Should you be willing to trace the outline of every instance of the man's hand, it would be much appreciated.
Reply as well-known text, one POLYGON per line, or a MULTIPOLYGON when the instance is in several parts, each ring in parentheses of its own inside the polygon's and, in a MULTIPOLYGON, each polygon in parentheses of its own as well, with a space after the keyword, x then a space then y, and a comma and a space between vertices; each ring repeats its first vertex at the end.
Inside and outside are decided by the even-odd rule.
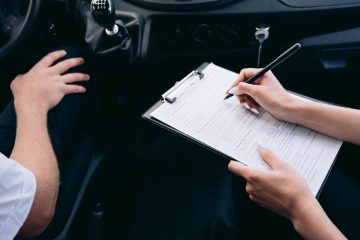
POLYGON ((61 61, 54 65, 55 62, 66 55, 66 51, 56 51, 47 55, 41 60, 29 71, 26 74, 17 76, 11 84, 11 89, 14 96, 14 101, 16 109, 18 110, 24 106, 31 106, 31 108, 35 108, 43 113, 45 113, 59 103, 65 95, 75 93, 82 93, 86 91, 84 87, 77 85, 73 85, 74 82, 85 81, 89 80, 89 75, 81 73, 72 73, 64 74, 70 69, 83 64, 84 62, 83 58, 74 58, 61 61))
POLYGON ((250 168, 238 162, 232 161, 229 165, 230 171, 245 178, 247 182, 246 186, 246 190, 252 200, 267 208, 280 214, 292 220, 298 217, 306 206, 313 201, 316 201, 304 179, 294 170, 284 162, 280 161, 272 152, 263 148, 260 148, 260 155, 270 166, 273 169, 269 171, 263 171, 250 168))
POLYGON ((66 55, 66 51, 57 51, 49 54, 41 60, 27 73, 19 76, 12 82, 11 87, 14 97, 14 102, 17 120, 16 131, 16 137, 14 147, 10 157, 22 165, 33 173, 36 179, 36 194, 29 214, 19 233, 24 236, 35 236, 43 232, 51 221, 54 214, 57 200, 59 185, 59 175, 57 161, 49 136, 48 131, 47 115, 48 111, 59 103, 65 95, 75 93, 81 93, 85 92, 85 88, 81 86, 71 84, 76 82, 89 80, 89 75, 80 73, 65 73, 69 70, 84 63, 83 58, 74 58, 61 61, 55 64, 53 64, 66 55))

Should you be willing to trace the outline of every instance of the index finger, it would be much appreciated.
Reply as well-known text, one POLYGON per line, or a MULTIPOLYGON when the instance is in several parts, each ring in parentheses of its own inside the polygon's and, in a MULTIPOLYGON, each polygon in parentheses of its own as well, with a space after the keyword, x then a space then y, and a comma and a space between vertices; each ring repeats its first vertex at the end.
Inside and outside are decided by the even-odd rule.
POLYGON ((72 58, 68 59, 59 62, 50 68, 54 70, 54 72, 62 74, 66 72, 70 69, 81 65, 84 64, 84 59, 80 57, 76 57, 78 58, 72 58))
POLYGON ((65 50, 58 50, 60 51, 55 51, 50 53, 41 59, 35 66, 48 67, 52 66, 54 62, 55 62, 66 55, 67 54, 65 50))
POLYGON ((284 166, 285 163, 278 159, 278 157, 273 153, 269 150, 263 147, 259 147, 259 152, 261 157, 272 169, 276 169, 281 167, 284 166))
POLYGON ((235 81, 231 86, 230 89, 236 86, 241 82, 245 81, 256 74, 259 70, 260 69, 252 68, 245 68, 241 70, 235 81))

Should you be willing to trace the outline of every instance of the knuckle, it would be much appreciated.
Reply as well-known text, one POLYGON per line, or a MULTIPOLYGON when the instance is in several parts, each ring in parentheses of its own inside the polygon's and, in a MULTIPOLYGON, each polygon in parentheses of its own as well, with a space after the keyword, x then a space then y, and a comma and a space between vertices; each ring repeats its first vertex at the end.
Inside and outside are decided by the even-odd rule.
POLYGON ((71 83, 75 81, 80 77, 75 74, 71 74, 67 76, 66 77, 66 81, 67 83, 71 83))
POLYGON ((269 71, 265 73, 265 77, 270 77, 274 76, 274 75, 270 69, 269 71))
POLYGON ((75 64, 75 63, 74 59, 69 59, 63 62, 64 67, 68 68, 75 64))
POLYGON ((58 85, 59 91, 60 92, 64 93, 68 91, 68 86, 67 85, 62 83, 61 85, 59 81, 59 87, 58 85))
POLYGON ((85 88, 81 87, 78 87, 76 91, 77 93, 81 93, 85 92, 85 88))
POLYGON ((251 184, 247 183, 245 189, 247 193, 252 194, 254 193, 254 188, 251 184))
POLYGON ((69 59, 66 63, 66 65, 68 68, 79 65, 80 63, 81 65, 81 60, 77 58, 71 58, 73 59, 69 59))
POLYGON ((251 188, 250 184, 246 184, 245 190, 248 194, 251 190, 251 188))
POLYGON ((247 75, 253 75, 259 70, 256 68, 245 68, 244 71, 247 75))
POLYGON ((55 82, 59 82, 60 84, 61 80, 61 76, 59 75, 55 76, 53 79, 55 82))
POLYGON ((253 171, 250 171, 248 175, 248 177, 249 181, 253 182, 257 182, 259 178, 259 177, 257 173, 253 171))
POLYGON ((13 90, 15 87, 15 83, 16 85, 15 81, 17 81, 16 80, 12 81, 10 85, 10 89, 13 90))
POLYGON ((42 68, 40 73, 42 73, 44 75, 49 75, 56 74, 56 73, 55 69, 51 68, 42 68))
POLYGON ((23 75, 17 75, 14 80, 10 83, 10 89, 13 90, 18 84, 18 83, 20 80, 22 76, 23 75))

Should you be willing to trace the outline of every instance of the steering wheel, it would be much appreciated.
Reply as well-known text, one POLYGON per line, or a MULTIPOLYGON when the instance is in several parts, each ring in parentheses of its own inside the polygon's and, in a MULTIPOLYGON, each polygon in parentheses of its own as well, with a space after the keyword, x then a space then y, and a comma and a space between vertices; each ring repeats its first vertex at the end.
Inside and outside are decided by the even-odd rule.
POLYGON ((32 31, 40 12, 41 4, 42 0, 0 0, 0 61, 1 61, 8 56, 22 44, 23 44, 32 31))

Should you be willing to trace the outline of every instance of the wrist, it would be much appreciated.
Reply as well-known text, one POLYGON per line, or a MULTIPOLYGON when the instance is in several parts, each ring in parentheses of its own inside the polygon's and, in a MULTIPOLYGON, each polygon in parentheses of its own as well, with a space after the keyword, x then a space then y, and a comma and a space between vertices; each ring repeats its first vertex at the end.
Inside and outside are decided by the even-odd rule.
POLYGON ((336 240, 341 239, 347 239, 335 225, 331 221, 326 214, 317 200, 314 197, 313 200, 308 202, 300 212, 295 216, 291 220, 296 231, 305 239, 332 239, 336 240))
POLYGON ((15 98, 14 103, 15 111, 17 115, 18 118, 23 117, 33 116, 39 119, 46 119, 47 117, 48 110, 44 107, 38 104, 31 104, 30 102, 26 104, 25 104, 20 101, 17 101, 15 98))
POLYGON ((306 228, 306 224, 309 222, 309 218, 312 218, 317 215, 318 209, 322 207, 320 205, 318 202, 315 198, 309 198, 311 199, 306 199, 304 200, 295 207, 291 217, 291 221, 294 227, 297 232, 302 232, 302 229, 306 228))
POLYGON ((288 98, 287 98, 283 107, 283 118, 282 120, 296 124, 299 124, 299 113, 304 109, 304 105, 305 101, 301 98, 297 96, 292 94, 288 94, 288 98))
POLYGON ((290 94, 286 94, 288 95, 280 100, 281 102, 278 109, 278 114, 277 119, 283 121, 294 123, 295 119, 294 115, 299 107, 298 99, 290 94))

